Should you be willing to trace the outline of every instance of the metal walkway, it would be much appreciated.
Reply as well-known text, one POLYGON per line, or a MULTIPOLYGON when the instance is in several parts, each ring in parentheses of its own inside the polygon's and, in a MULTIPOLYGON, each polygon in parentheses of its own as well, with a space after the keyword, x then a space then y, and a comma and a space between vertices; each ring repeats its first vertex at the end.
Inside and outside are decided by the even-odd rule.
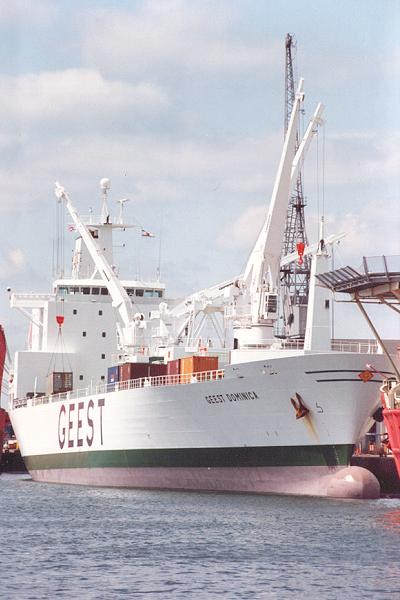
POLYGON ((344 292, 367 299, 367 298, 374 299, 382 298, 400 301, 400 255, 363 258, 363 263, 361 268, 357 270, 349 266, 315 276, 325 286, 335 292, 344 292))

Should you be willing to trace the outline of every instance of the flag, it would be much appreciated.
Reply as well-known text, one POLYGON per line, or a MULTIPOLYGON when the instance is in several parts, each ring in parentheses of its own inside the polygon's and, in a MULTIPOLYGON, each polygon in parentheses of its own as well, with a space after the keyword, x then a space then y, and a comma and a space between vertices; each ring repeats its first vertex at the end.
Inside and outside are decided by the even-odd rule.
POLYGON ((154 234, 147 231, 143 229, 141 231, 141 236, 144 237, 155 237, 155 235, 154 234))
POLYGON ((75 225, 71 224, 69 224, 68 227, 68 231, 71 232, 76 230, 75 225))

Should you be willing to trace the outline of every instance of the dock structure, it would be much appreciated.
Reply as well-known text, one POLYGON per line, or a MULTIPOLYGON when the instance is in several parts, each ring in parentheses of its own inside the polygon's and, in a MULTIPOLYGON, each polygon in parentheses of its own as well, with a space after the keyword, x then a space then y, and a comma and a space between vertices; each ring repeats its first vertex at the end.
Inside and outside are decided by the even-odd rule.
POLYGON ((400 373, 398 368, 382 340, 380 335, 365 309, 364 304, 373 303, 383 304, 400 314, 400 255, 363 258, 362 268, 357 270, 349 266, 320 274, 316 276, 320 283, 335 293, 348 293, 351 301, 356 303, 393 368, 400 383, 400 373))
MULTIPOLYGON (((400 479, 400 374, 398 365, 393 358, 368 314, 364 305, 374 303, 384 304, 400 315, 400 256, 363 257, 362 269, 358 270, 348 266, 315 276, 321 284, 336 293, 346 293, 350 295, 350 300, 356 303, 394 370, 396 378, 382 384, 381 391, 382 415, 388 434, 390 448, 393 454, 398 476, 400 479)), ((355 464, 359 464, 374 472, 382 466, 375 461, 373 469, 362 460, 366 457, 358 457, 355 464)), ((372 462, 367 456, 367 461, 372 462)), ((369 366, 373 371, 373 365, 369 366)))

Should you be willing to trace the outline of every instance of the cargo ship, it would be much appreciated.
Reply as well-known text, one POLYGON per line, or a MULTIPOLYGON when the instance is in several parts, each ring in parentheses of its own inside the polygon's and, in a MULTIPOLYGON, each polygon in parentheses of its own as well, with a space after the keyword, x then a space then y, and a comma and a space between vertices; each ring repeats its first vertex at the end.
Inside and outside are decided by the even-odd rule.
POLYGON ((322 221, 318 241, 281 258, 289 196, 321 119, 323 105, 318 105, 301 140, 297 139, 299 117, 303 110, 304 82, 299 80, 268 211, 243 273, 181 300, 167 299, 165 285, 159 281, 121 280, 114 265, 112 236, 115 229, 128 229, 121 215, 113 220, 108 208, 110 180, 101 180, 101 217, 82 218, 65 189, 56 183, 57 201, 68 210, 76 236, 71 276, 55 279, 51 293, 11 293, 11 305, 30 315, 29 349, 15 353, 9 412, 27 468, 34 480, 44 482, 145 488, 263 493, 303 494, 335 497, 378 498, 380 485, 370 471, 349 465, 355 443, 370 428, 379 400, 379 387, 392 370, 376 341, 333 340, 330 333, 332 300, 330 291, 317 283, 316 274, 329 270, 329 248, 340 236, 326 237, 322 221), (304 331, 304 337, 276 337, 280 302, 279 274, 282 264, 303 260, 306 255, 312 260, 309 305, 293 308, 288 326, 304 331), (365 367, 373 362, 379 374, 365 367))

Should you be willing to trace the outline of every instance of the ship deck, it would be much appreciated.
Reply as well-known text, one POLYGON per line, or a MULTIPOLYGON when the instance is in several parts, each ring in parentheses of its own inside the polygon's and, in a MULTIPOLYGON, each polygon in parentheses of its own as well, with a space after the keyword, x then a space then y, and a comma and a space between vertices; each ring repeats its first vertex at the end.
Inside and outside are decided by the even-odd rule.
MULTIPOLYGON (((159 387, 183 385, 191 385, 201 382, 220 380, 225 378, 225 369, 216 370, 139 378, 111 383, 103 383, 67 392, 48 395, 40 394, 22 398, 15 398, 10 401, 10 408, 14 409, 88 397, 94 395, 147 387, 159 387)), ((331 351, 335 353, 362 354, 377 354, 381 351, 375 340, 349 340, 332 340, 331 351)), ((278 342, 274 340, 267 340, 256 345, 249 345, 241 349, 242 351, 267 350, 281 350, 285 352, 292 350, 302 353, 303 347, 303 342, 299 340, 288 340, 278 342)))

